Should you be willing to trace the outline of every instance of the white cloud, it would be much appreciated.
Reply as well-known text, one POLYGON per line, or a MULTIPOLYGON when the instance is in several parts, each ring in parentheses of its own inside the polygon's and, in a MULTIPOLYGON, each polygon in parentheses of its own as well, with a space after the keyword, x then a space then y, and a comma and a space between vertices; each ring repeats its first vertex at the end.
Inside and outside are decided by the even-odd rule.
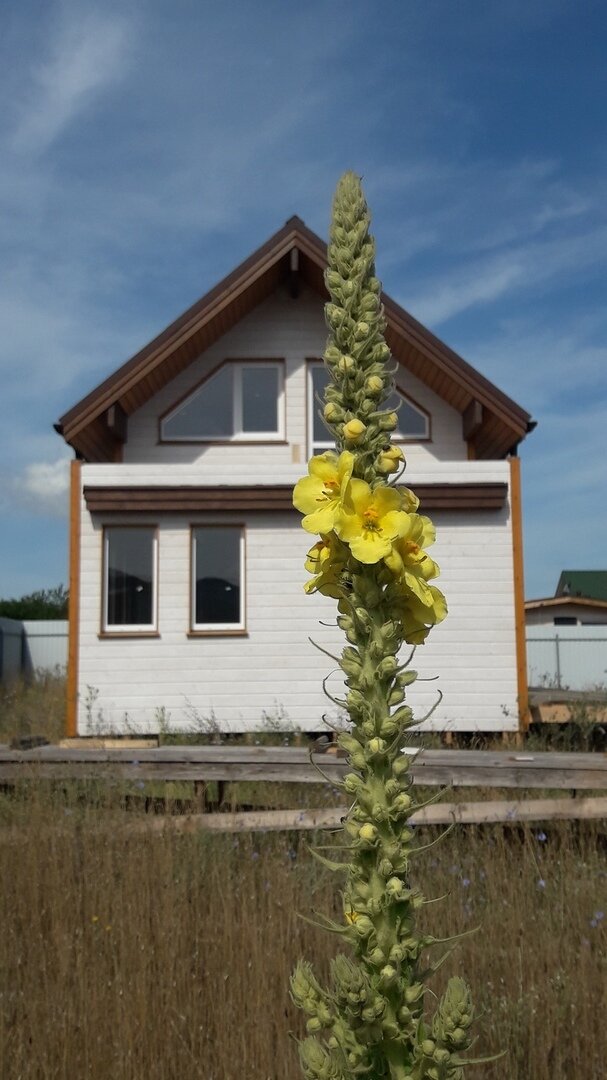
POLYGON ((34 497, 49 500, 53 503, 58 497, 62 496, 67 492, 69 484, 69 462, 63 458, 52 463, 42 462, 29 464, 25 469, 23 479, 23 488, 26 493, 34 497))
POLYGON ((24 513, 38 517, 62 518, 66 516, 68 508, 69 470, 70 459, 66 447, 66 453, 51 460, 43 460, 33 461, 20 468, 16 473, 6 474, 0 478, 0 508, 3 513, 9 513, 13 516, 24 513))
POLYGON ((129 41, 129 24, 124 18, 108 17, 95 12, 76 9, 79 13, 56 27, 46 60, 37 60, 33 69, 30 87, 22 106, 13 138, 13 147, 19 151, 31 154, 41 154, 103 89, 121 77, 124 71, 129 41))

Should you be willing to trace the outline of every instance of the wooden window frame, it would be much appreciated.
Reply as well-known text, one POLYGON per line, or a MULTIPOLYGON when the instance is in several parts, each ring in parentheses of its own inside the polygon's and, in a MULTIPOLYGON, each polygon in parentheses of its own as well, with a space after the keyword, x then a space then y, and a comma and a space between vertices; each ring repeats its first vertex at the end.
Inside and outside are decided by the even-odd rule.
POLYGON ((158 624, 159 580, 159 529, 156 523, 117 522, 102 524, 101 601, 100 638, 120 638, 159 637, 158 624), (153 622, 149 624, 108 624, 108 600, 109 596, 108 583, 108 535, 111 530, 124 529, 144 529, 152 532, 153 558, 152 587, 152 606, 153 622))
POLYGON ((189 605, 190 611, 188 637, 213 637, 224 636, 228 637, 241 636, 248 636, 247 623, 246 584, 246 526, 244 522, 231 522, 214 521, 212 522, 194 522, 190 524, 189 551, 190 578, 189 585, 189 605), (195 533, 197 529, 228 528, 240 531, 240 613, 241 617, 238 624, 227 624, 217 623, 199 624, 195 622, 196 607, 195 592, 196 576, 195 533))
POLYGON ((252 359, 226 358, 214 367, 165 411, 158 419, 158 443, 165 445, 247 445, 284 444, 286 440, 286 373, 284 356, 252 359), (163 425, 190 399, 199 392, 201 388, 224 368, 229 366, 239 375, 233 382, 232 404, 234 427, 239 428, 232 436, 166 437, 163 433, 163 425), (277 420, 278 428, 276 432, 247 432, 242 430, 242 383, 241 372, 246 369, 251 370, 254 366, 275 368, 278 372, 277 420))
MULTIPOLYGON (((334 444, 327 438, 327 446, 322 446, 318 441, 314 440, 313 424, 316 405, 313 386, 312 371, 315 367, 324 366, 324 361, 309 356, 306 360, 306 435, 307 457, 312 457, 314 450, 317 446, 321 453, 334 448, 334 444)), ((392 442, 400 444, 432 443, 432 415, 414 399, 410 393, 405 391, 395 382, 395 391, 427 420, 427 434, 423 436, 400 436, 392 433, 392 442)))

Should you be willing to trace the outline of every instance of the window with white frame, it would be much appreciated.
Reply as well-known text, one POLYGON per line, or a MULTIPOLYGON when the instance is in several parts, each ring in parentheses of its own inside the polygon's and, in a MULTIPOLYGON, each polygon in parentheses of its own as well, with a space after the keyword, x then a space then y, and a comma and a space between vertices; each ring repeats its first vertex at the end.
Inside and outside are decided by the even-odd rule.
MULTIPOLYGON (((329 374, 323 362, 312 362, 308 366, 308 445, 311 456, 335 447, 321 416, 322 406, 318 403, 324 399, 324 391, 330 380, 329 374)), ((430 417, 400 391, 396 390, 381 408, 396 410, 399 422, 397 430, 392 435, 393 441, 420 441, 430 439, 430 417)))
POLYGON ((205 525, 192 527, 191 554, 192 566, 191 627, 192 631, 220 631, 245 630, 245 613, 244 606, 245 590, 244 527, 237 525, 205 525))
POLYGON ((112 526, 104 528, 103 541, 104 550, 103 567, 103 630, 110 632, 154 631, 156 626, 157 532, 155 526, 112 526))
POLYGON ((161 421, 161 438, 165 441, 270 441, 284 438, 284 364, 280 361, 230 361, 225 363, 184 400, 174 407, 161 421))

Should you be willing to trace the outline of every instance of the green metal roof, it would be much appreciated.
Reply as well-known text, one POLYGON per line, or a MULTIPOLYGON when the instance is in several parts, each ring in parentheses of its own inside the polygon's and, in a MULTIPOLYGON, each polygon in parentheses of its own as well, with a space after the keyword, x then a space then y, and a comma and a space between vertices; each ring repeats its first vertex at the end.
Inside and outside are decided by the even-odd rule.
POLYGON ((607 600, 607 570, 563 570, 559 579, 555 596, 577 596, 599 600, 607 600))

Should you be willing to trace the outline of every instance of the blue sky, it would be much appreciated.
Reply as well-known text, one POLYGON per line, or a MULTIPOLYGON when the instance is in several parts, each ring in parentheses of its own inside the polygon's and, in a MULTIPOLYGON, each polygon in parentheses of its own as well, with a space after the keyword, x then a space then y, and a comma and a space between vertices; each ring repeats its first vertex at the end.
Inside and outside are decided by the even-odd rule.
POLYGON ((378 244, 378 270, 387 292, 535 416, 540 425, 522 446, 527 596, 552 595, 561 569, 607 566, 607 139, 607 10, 601 0, 476 0, 308 1, 252 0, 134 0, 129 4, 21 0, 4 12, 0 48, 0 324, 0 598, 67 581, 66 463, 70 454, 51 427, 60 415, 296 213, 324 237, 336 179, 348 167, 363 175, 378 244))

